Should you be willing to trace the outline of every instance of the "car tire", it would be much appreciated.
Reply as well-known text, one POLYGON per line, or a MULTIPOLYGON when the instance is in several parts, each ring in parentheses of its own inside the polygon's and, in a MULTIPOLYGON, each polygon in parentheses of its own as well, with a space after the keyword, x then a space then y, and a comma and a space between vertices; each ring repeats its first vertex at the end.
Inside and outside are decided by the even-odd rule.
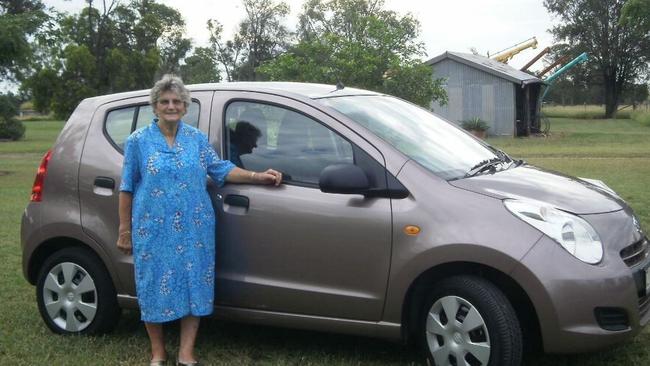
POLYGON ((121 311, 117 303, 116 292, 110 277, 104 265, 98 257, 88 249, 77 247, 70 247, 58 251, 49 256, 45 261, 38 276, 36 290, 38 308, 45 323, 54 332, 60 334, 100 334, 112 330, 118 321, 121 311))
POLYGON ((482 278, 467 275, 451 277, 436 283, 423 302, 420 331, 422 346, 425 351, 429 364, 439 366, 471 365, 518 366, 522 361, 522 332, 515 311, 506 296, 492 283, 482 278))

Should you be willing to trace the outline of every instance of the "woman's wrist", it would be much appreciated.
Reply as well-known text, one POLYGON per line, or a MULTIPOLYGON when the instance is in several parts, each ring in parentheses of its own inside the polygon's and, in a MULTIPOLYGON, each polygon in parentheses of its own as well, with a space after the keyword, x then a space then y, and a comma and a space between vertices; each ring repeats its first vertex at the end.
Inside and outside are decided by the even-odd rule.
POLYGON ((256 179, 256 177, 257 173, 255 172, 250 172, 250 177, 251 181, 255 181, 256 179))

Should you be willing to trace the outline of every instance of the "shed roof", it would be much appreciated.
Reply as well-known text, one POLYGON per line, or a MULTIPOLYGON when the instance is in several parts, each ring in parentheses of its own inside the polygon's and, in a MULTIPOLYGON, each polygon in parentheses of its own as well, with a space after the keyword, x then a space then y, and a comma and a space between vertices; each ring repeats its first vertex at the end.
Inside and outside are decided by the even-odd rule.
POLYGON ((544 81, 534 76, 514 68, 506 64, 478 55, 448 51, 425 62, 428 65, 433 65, 445 59, 451 59, 458 62, 480 70, 515 83, 527 84, 534 83, 544 83, 544 81))

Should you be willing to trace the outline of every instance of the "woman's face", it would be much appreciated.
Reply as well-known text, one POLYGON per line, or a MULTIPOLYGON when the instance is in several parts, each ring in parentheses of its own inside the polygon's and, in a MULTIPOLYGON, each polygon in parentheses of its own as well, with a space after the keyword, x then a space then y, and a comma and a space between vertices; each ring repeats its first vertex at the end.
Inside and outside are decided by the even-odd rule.
POLYGON ((161 122, 172 123, 177 123, 186 112, 185 104, 177 94, 171 91, 168 91, 161 94, 155 106, 154 112, 161 122))

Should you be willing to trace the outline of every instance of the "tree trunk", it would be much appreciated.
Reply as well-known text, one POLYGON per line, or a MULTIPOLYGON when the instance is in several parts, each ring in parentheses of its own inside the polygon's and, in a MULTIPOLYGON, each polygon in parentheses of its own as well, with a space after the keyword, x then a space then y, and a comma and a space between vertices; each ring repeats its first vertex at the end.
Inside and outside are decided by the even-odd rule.
POLYGON ((619 102, 619 94, 617 86, 616 77, 616 72, 609 67, 606 67, 604 73, 603 78, 604 82, 605 102, 605 118, 615 118, 619 102))

